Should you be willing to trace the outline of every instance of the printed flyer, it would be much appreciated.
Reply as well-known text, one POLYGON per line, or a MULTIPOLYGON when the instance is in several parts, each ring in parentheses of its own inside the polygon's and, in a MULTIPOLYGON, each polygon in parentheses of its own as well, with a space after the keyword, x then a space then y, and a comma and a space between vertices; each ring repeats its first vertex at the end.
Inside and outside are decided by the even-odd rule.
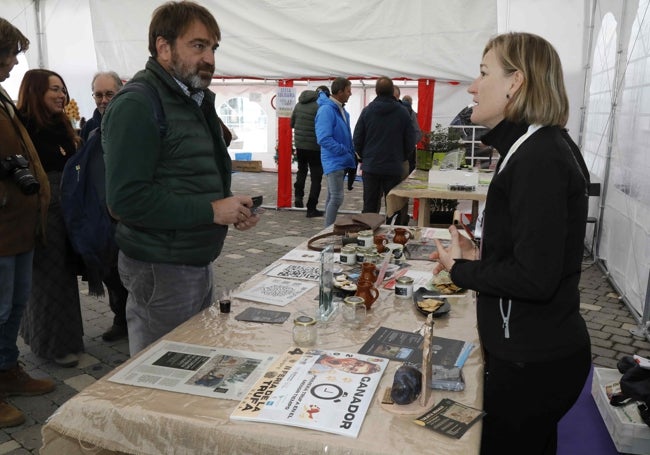
POLYGON ((296 348, 284 353, 253 387, 231 415, 231 420, 245 420, 296 426, 353 437, 357 437, 369 406, 382 375, 388 363, 387 359, 356 354, 332 351, 310 350, 306 351, 296 348))
POLYGON ((109 378, 113 382, 124 384, 223 399, 241 400, 257 380, 277 357, 276 355, 202 346, 163 340, 142 356, 109 378))

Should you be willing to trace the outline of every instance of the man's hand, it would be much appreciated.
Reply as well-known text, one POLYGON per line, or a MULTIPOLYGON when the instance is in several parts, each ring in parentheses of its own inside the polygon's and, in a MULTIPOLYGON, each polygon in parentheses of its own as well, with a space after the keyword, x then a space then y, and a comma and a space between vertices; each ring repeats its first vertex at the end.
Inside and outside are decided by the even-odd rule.
POLYGON ((259 216, 253 215, 250 209, 254 205, 251 196, 233 196, 224 199, 212 201, 211 203, 213 211, 213 220, 215 224, 225 225, 234 224, 235 228, 242 230, 248 229, 256 225, 259 220, 259 216))

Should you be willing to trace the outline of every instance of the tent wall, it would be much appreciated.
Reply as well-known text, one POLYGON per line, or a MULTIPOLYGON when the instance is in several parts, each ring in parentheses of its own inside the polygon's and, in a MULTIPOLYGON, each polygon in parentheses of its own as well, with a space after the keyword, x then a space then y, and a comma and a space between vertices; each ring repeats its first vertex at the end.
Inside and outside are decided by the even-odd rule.
POLYGON ((611 0, 598 0, 593 3, 592 65, 586 95, 587 105, 584 130, 583 151, 593 179, 602 183, 602 195, 598 204, 592 204, 591 213, 600 219, 600 228, 594 248, 624 300, 632 310, 642 328, 647 328, 650 317, 650 306, 648 302, 648 280, 650 268, 650 155, 646 152, 650 139, 650 0, 633 0, 622 2, 611 0))

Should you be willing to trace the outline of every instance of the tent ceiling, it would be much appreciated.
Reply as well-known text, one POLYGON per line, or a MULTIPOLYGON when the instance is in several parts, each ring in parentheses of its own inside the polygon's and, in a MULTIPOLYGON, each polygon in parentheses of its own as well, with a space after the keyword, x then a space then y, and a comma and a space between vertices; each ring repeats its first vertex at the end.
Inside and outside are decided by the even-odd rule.
MULTIPOLYGON (((404 2, 389 0, 339 0, 327 3, 317 0, 201 0, 201 4, 214 14, 222 30, 221 46, 217 52, 217 76, 280 79, 312 78, 337 76, 374 77, 385 75, 391 77, 426 78, 468 82, 476 76, 483 45, 497 30, 497 1, 447 0, 411 0, 404 2)), ((100 69, 114 69, 124 77, 129 77, 142 67, 148 55, 147 33, 152 11, 163 2, 152 0, 89 0, 98 65, 100 69)))

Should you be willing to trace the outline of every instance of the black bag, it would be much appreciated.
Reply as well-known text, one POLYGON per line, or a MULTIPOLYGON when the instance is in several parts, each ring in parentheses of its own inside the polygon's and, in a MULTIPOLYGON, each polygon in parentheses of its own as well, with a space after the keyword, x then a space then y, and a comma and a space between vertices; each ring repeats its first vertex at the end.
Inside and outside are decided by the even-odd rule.
POLYGON ((621 392, 612 396, 609 403, 614 406, 623 406, 635 400, 642 420, 650 427, 650 369, 643 368, 636 363, 633 357, 629 356, 624 356, 617 364, 618 371, 624 374, 619 381, 621 392))
MULTIPOLYGON (((64 168, 61 181, 61 203, 64 221, 72 247, 82 258, 86 267, 85 273, 88 283, 90 295, 101 296, 105 294, 101 279, 116 262, 117 248, 114 238, 115 234, 115 223, 108 211, 105 198, 105 171, 101 138, 101 128, 99 127, 90 133, 86 142, 77 152, 68 159, 64 168)), ((167 126, 164 112, 160 98, 156 90, 147 83, 134 81, 125 85, 123 89, 116 94, 112 101, 125 93, 132 92, 142 93, 151 101, 153 114, 158 124, 161 137, 166 134, 167 126)))
POLYGON ((385 222, 385 216, 375 213, 360 213, 362 214, 345 215, 341 215, 337 217, 333 225, 333 231, 313 237, 308 242, 308 249, 316 251, 321 251, 329 245, 333 245, 333 251, 338 252, 344 242, 343 238, 359 232, 363 230, 372 230, 373 232, 385 222))

